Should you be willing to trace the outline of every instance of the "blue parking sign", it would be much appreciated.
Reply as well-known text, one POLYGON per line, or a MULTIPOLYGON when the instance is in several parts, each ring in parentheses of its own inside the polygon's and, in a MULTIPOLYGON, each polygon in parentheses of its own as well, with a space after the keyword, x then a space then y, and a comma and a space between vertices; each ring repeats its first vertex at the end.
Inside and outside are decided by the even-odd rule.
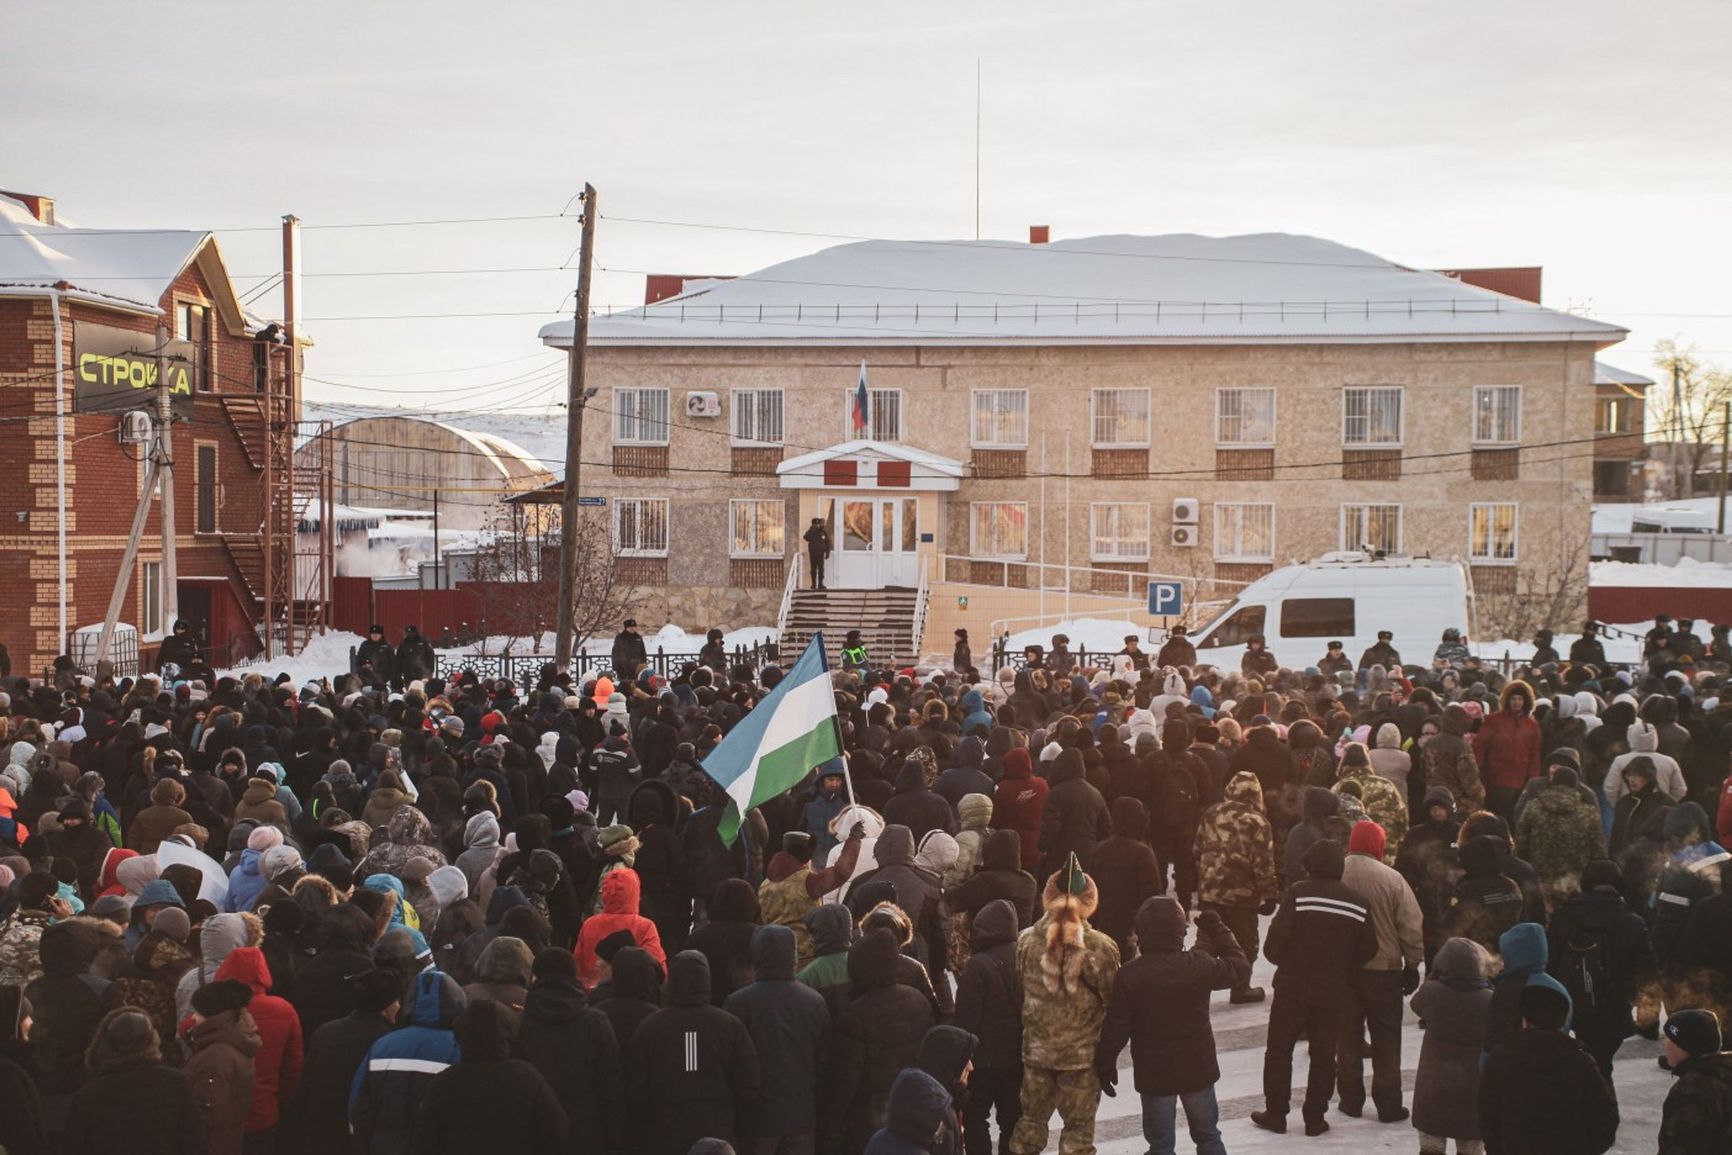
POLYGON ((1158 581, 1149 583, 1148 594, 1149 614, 1159 616, 1179 616, 1183 610, 1182 583, 1175 581, 1158 581))

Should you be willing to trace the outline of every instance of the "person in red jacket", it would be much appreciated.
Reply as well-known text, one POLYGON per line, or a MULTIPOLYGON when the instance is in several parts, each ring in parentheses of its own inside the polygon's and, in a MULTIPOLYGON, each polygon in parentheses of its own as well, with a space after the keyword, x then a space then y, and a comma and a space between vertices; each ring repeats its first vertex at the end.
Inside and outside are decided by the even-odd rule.
POLYGON ((597 968, 597 947, 604 939, 621 930, 628 931, 636 941, 636 945, 650 954, 666 972, 667 960, 655 924, 639 914, 641 884, 638 874, 632 868, 619 868, 606 873, 601 882, 602 912, 584 920, 574 952, 579 970, 579 978, 586 989, 594 986, 600 977, 597 968))
POLYGON ((246 1007, 257 1025, 262 1045, 254 1057, 255 1082, 252 1103, 244 1129, 249 1150, 256 1144, 269 1150, 269 1136, 277 1126, 281 1105, 290 1101, 302 1071, 303 1041, 299 1017, 288 1000, 267 993, 273 982, 264 954, 258 947, 239 947, 231 951, 216 973, 215 981, 234 980, 245 983, 254 995, 246 1007))
POLYGON ((1509 683, 1502 692, 1500 709, 1486 718, 1474 742, 1474 749, 1486 790, 1486 808, 1509 820, 1521 791, 1529 780, 1541 776, 1542 735, 1538 722, 1532 717, 1534 694, 1528 683, 1517 680, 1509 683))
POLYGON ((1049 785, 1045 779, 1034 776, 1030 755, 1026 747, 1013 747, 1003 755, 1003 777, 996 787, 993 805, 994 826, 998 829, 1010 829, 1017 833, 1021 841, 1023 863, 1036 863, 1040 861, 1040 834, 1049 785))

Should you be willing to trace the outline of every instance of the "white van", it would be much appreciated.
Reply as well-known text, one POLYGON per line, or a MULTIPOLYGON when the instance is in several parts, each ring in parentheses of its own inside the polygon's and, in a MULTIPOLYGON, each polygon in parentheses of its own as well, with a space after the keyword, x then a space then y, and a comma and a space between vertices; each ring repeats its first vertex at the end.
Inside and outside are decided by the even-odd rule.
POLYGON ((1260 633, 1279 664, 1297 670, 1318 664, 1330 640, 1340 640, 1356 668, 1362 651, 1375 644, 1379 630, 1393 631, 1393 644, 1405 664, 1428 666, 1446 628, 1458 629, 1464 641, 1469 639, 1473 617, 1469 582, 1464 567, 1458 562, 1405 557, 1375 558, 1362 553, 1342 552, 1302 565, 1284 566, 1246 587, 1226 608, 1192 634, 1199 663, 1237 671, 1249 638, 1260 633))

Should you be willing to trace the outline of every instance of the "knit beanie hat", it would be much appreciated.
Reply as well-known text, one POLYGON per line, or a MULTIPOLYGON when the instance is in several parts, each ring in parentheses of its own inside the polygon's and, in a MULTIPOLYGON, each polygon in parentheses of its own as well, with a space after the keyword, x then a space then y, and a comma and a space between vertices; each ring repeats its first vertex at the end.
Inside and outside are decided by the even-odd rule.
POLYGON ((302 869, 304 864, 300 852, 294 848, 286 845, 277 845, 265 851, 261 861, 261 866, 264 877, 268 880, 273 880, 283 874, 296 870, 302 869))
POLYGON ((1673 1013, 1668 1019, 1664 1029, 1667 1038, 1680 1049, 1692 1057, 1719 1052, 1722 1048, 1722 1033, 1719 1019, 1714 1012, 1703 1009, 1688 1009, 1673 1013))
POLYGON ((1348 846, 1349 852, 1365 855, 1381 860, 1386 850, 1386 832, 1377 822, 1367 819, 1356 822, 1351 831, 1348 846))
POLYGON ((1306 872, 1311 878, 1340 880, 1344 871, 1344 855, 1340 844, 1330 839, 1324 839, 1315 843, 1305 851, 1301 861, 1306 872))
POLYGON ((273 848, 282 846, 284 840, 281 830, 272 825, 262 825, 254 829, 248 836, 247 845, 249 849, 263 853, 273 848))
POLYGON ((191 924, 190 918, 184 909, 172 906, 163 908, 157 915, 151 926, 152 933, 158 933, 173 941, 184 944, 190 932, 191 924))
POLYGON ((392 1003, 401 1000, 403 992, 401 975, 391 969, 370 969, 362 972, 350 980, 354 1003, 357 1010, 375 1014, 385 1011, 392 1003))

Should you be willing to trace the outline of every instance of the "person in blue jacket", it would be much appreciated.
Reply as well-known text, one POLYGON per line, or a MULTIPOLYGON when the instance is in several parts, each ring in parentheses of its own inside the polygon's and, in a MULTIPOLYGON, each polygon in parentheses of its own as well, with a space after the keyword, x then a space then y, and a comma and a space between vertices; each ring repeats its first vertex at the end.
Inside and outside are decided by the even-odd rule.
POLYGON ((382 1036, 372 1045, 356 1072, 349 1103, 349 1119, 357 1150, 373 1155, 416 1155, 415 1140, 429 1092, 437 1075, 461 1059, 461 1051, 453 1029, 458 1016, 468 1004, 460 985, 441 971, 429 969, 415 976, 405 1003, 408 1024, 382 1036))

